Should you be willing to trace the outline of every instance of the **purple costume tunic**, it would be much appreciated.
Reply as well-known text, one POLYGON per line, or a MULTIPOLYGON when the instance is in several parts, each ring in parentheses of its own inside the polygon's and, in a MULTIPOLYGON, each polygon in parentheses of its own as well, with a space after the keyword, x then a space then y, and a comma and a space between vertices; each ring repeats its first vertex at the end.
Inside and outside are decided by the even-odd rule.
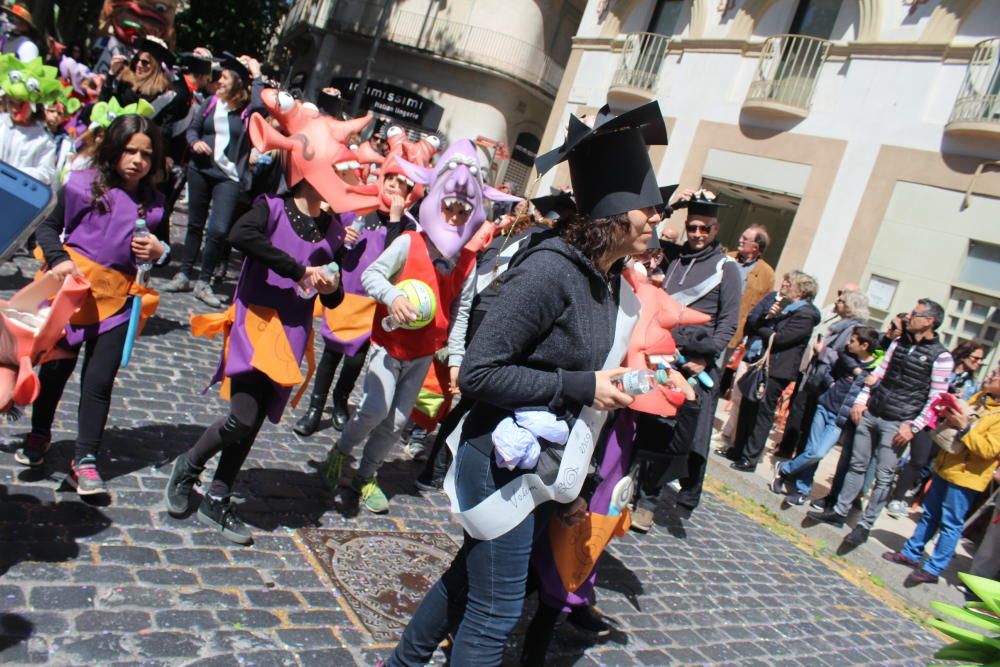
MULTIPOLYGON (((136 219, 144 217, 151 232, 156 230, 163 220, 163 194, 156 192, 151 203, 146 204, 144 216, 139 214, 139 205, 132 195, 118 188, 109 189, 104 196, 109 208, 105 214, 92 205, 92 186, 97 170, 72 172, 64 187, 65 212, 64 223, 66 237, 65 246, 93 261, 133 278, 138 270, 130 247, 136 219)), ((65 342, 73 348, 89 339, 126 323, 131 311, 132 300, 130 298, 119 311, 97 323, 81 326, 67 324, 65 342)))
MULTIPOLYGON (((387 230, 383 224, 374 229, 363 228, 360 237, 353 248, 344 250, 342 255, 341 274, 345 293, 366 298, 370 298, 361 281, 362 274, 381 254, 385 250, 387 230)), ((370 333, 349 340, 340 338, 337 332, 331 330, 325 316, 322 320, 321 333, 327 347, 346 356, 352 356, 359 352, 370 339, 370 333)))
MULTIPOLYGON (((637 420, 637 413, 624 408, 618 414, 611 428, 605 431, 606 440, 599 471, 602 480, 591 497, 588 509, 591 513, 607 515, 615 485, 627 475, 632 461, 637 420)), ((554 562, 549 534, 545 530, 536 541, 532 557, 532 564, 539 575, 540 585, 539 594, 548 606, 568 611, 573 607, 589 605, 596 578, 596 566, 585 581, 573 593, 566 590, 554 562)))
MULTIPOLYGON (((304 299, 296 291, 297 284, 294 280, 282 277, 258 260, 248 256, 244 261, 234 297, 235 319, 230 333, 228 356, 224 352, 211 384, 255 370, 251 362, 254 355, 254 348, 247 335, 244 324, 249 306, 254 305, 273 309, 277 312, 296 363, 300 364, 306 350, 313 324, 313 304, 315 297, 304 299)), ((294 230, 285 212, 285 198, 265 196, 269 210, 268 227, 265 231, 273 245, 286 253, 304 266, 320 266, 331 262, 344 237, 344 228, 337 216, 332 216, 325 238, 314 243, 302 239, 294 230)), ((272 382, 274 389, 267 405, 267 418, 274 423, 278 423, 291 394, 292 387, 285 387, 272 382)))

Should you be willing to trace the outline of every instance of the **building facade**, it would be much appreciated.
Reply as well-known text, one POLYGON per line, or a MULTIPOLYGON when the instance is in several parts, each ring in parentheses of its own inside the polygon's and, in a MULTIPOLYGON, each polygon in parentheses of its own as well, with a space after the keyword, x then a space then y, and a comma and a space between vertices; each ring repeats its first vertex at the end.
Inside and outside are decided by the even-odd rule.
MULTIPOLYGON (((856 281, 870 294, 876 319, 909 310, 920 297, 934 298, 948 311, 941 333, 947 345, 974 338, 988 345, 990 365, 995 367, 1000 336, 1000 172, 1000 3, 981 0, 589 0, 542 141, 542 152, 560 143, 570 114, 590 113, 608 101, 618 111, 658 99, 671 137, 669 147, 652 149, 661 183, 713 189, 730 205, 721 218, 720 240, 731 247, 749 223, 765 223, 774 241, 765 256, 781 273, 800 268, 819 278, 821 302, 832 302, 840 285, 856 281)), ((564 168, 554 170, 539 182, 538 193, 569 183, 564 168)), ((681 231, 684 213, 679 211, 667 224, 681 231)))
POLYGON ((385 120, 402 124, 415 133, 437 132, 445 140, 483 137, 487 155, 493 162, 493 181, 510 180, 520 193, 527 185, 530 170, 569 56, 572 37, 579 26, 585 0, 394 0, 295 0, 285 22, 280 42, 293 54, 286 81, 301 85, 312 99, 325 85, 339 88, 347 99, 354 96, 385 6, 389 7, 361 108, 369 109, 385 120))

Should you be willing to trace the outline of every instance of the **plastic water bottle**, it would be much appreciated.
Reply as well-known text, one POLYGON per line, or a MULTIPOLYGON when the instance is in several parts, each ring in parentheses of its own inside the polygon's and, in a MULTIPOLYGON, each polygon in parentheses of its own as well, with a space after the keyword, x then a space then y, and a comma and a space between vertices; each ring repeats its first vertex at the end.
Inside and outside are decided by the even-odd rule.
MULTIPOLYGON (((702 371, 689 379, 689 383, 694 384, 696 381, 701 383, 706 389, 710 389, 714 386, 714 382, 709 374, 705 371, 702 371)), ((676 355, 677 367, 687 363, 686 358, 679 351, 676 355)))
MULTIPOLYGON (((332 281, 336 278, 339 271, 339 265, 335 262, 331 262, 328 264, 323 266, 322 270, 328 279, 332 281)), ((296 285, 296 291, 300 297, 307 299, 311 298, 318 293, 313 287, 309 286, 308 287, 300 285, 296 285)))
MULTIPOLYGON (((136 281, 141 284, 145 284, 148 280, 148 276, 153 266, 153 262, 137 262, 137 276, 136 281)), ((148 238, 151 234, 145 219, 140 218, 135 221, 135 225, 133 233, 133 238, 148 238)))
POLYGON ((645 394, 651 391, 659 384, 667 384, 669 377, 665 370, 661 369, 656 370, 644 369, 632 370, 620 376, 612 378, 612 382, 618 389, 624 393, 634 396, 645 394))
MULTIPOLYGON (((365 223, 363 218, 358 217, 352 223, 350 227, 359 233, 364 229, 365 223)), ((356 244, 354 243, 345 243, 344 247, 349 250, 354 248, 356 244)))
POLYGON ((384 331, 389 332, 399 329, 402 325, 402 323, 398 322, 392 314, 389 314, 381 320, 381 325, 384 331))

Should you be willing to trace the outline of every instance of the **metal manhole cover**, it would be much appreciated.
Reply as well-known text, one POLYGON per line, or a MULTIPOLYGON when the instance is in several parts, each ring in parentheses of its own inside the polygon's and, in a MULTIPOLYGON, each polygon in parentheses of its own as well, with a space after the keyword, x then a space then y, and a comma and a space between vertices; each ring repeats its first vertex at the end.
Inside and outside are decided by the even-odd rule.
POLYGON ((425 594, 447 568, 459 547, 445 534, 422 532, 366 531, 314 528, 303 528, 298 531, 305 544, 361 622, 376 642, 396 641, 425 594))

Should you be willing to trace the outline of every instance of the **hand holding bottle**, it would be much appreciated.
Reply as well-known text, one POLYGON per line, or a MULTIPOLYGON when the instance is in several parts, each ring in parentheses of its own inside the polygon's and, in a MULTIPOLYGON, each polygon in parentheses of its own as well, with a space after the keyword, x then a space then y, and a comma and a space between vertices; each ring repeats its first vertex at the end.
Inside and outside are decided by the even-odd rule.
POLYGON ((420 313, 414 305, 404 296, 400 295, 395 298, 389 308, 389 313, 398 323, 413 322, 420 318, 420 313))

